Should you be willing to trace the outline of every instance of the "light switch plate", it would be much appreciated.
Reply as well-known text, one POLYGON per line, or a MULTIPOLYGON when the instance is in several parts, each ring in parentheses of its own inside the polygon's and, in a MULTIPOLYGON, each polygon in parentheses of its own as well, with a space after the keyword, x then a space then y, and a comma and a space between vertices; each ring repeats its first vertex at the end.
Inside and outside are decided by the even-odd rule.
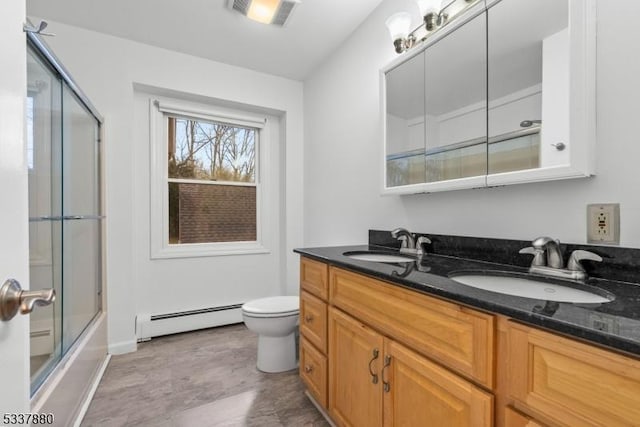
POLYGON ((587 207, 587 243, 618 245, 620 241, 620 204, 589 204, 587 207))

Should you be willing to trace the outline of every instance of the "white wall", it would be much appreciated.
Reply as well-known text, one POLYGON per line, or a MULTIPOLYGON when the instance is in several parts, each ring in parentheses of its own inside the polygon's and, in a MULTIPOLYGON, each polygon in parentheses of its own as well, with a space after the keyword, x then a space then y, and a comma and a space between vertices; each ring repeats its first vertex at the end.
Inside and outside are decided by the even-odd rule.
POLYGON ((503 238, 529 239, 541 235, 551 235, 566 242, 586 242, 586 207, 587 203, 616 202, 621 203, 621 246, 640 247, 640 198, 638 194, 640 147, 637 124, 637 101, 640 97, 640 84, 636 81, 640 71, 640 58, 619 47, 640 38, 636 17, 640 15, 640 2, 619 1, 614 9, 603 0, 598 0, 597 143, 597 175, 593 178, 409 196, 379 196, 381 177, 381 140, 379 102, 379 69, 396 56, 383 21, 394 12, 416 7, 411 1, 385 0, 328 61, 305 81, 305 205, 305 246, 366 242, 368 228, 390 229, 397 226, 405 226, 412 230, 435 233, 503 238))
POLYGON ((51 23, 50 27, 57 36, 46 40, 105 119, 104 132, 105 174, 107 281, 106 285, 110 352, 117 353, 135 350, 135 315, 143 311, 152 314, 194 309, 224 304, 236 297, 248 298, 276 293, 296 293, 298 286, 298 258, 291 251, 302 244, 302 84, 297 82, 137 43, 57 23, 51 23), (276 249, 282 257, 266 272, 250 262, 242 264, 244 282, 236 280, 231 272, 241 266, 230 262, 228 257, 149 261, 148 235, 148 189, 143 183, 149 181, 144 168, 137 166, 145 152, 138 150, 140 144, 147 146, 149 141, 135 139, 134 100, 134 84, 142 85, 261 107, 283 113, 283 157, 285 164, 281 172, 281 179, 286 180, 282 193, 280 228, 276 234, 281 236, 276 249), (230 276, 226 283, 212 283, 211 277, 221 271, 230 276), (237 291, 229 297, 229 288, 237 291))

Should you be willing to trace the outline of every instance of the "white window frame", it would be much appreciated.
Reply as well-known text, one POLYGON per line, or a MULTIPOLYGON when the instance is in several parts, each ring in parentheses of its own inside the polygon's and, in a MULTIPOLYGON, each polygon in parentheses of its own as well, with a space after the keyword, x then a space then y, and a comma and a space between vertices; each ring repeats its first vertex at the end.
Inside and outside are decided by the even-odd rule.
POLYGON ((268 168, 267 157, 269 138, 267 119, 250 113, 242 114, 227 110, 217 110, 213 108, 207 108, 184 101, 157 99, 150 99, 149 113, 150 121, 150 259, 257 254, 270 252, 264 244, 264 232, 262 224, 266 222, 266 213, 265 200, 269 197, 264 193, 268 187, 265 183, 268 168), (255 142, 256 152, 255 178, 253 183, 242 183, 226 181, 211 182, 198 180, 168 178, 168 117, 175 117, 229 124, 235 126, 257 129, 255 142), (204 185, 231 185, 252 186, 256 188, 256 241, 195 243, 169 244, 169 224, 168 186, 170 182, 203 184, 204 185))

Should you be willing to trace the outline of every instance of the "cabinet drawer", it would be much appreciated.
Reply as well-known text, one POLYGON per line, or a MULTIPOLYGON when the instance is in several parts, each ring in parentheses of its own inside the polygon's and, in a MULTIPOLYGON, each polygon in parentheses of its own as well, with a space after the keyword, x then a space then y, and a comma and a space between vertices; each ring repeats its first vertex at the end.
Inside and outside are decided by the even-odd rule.
POLYGON ((324 300, 327 300, 328 296, 328 267, 326 264, 303 257, 301 257, 300 268, 300 278, 301 288, 315 295, 324 300))
POLYGON ((339 307, 391 337, 445 365, 485 386, 492 388, 494 383, 493 368, 494 346, 494 316, 447 302, 361 275, 337 268, 330 267, 330 302, 339 307))
POLYGON ((510 321, 508 328, 509 370, 512 374, 508 386, 509 397, 524 404, 534 414, 539 413, 541 419, 548 419, 563 426, 598 426, 617 427, 640 426, 640 361, 550 333, 530 328, 510 321))
POLYGON ((327 358, 316 349, 306 340, 304 336, 300 336, 300 351, 299 368, 300 376, 310 392, 318 402, 326 409, 327 407, 327 358))
POLYGON ((505 410, 505 427, 545 427, 541 424, 536 422, 514 410, 508 407, 505 410))
POLYGON ((327 304, 321 300, 304 291, 300 295, 300 331, 307 341, 311 342, 315 347, 325 354, 327 350, 327 304))

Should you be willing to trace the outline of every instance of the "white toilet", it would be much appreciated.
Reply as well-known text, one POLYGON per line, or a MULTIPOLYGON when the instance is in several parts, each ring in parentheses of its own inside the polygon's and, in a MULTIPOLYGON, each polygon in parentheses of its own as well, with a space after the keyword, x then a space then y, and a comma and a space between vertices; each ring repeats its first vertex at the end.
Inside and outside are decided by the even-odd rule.
POLYGON ((288 371, 297 368, 296 333, 299 316, 299 296, 279 296, 259 299, 247 302, 242 307, 243 320, 248 329, 259 334, 258 343, 257 367, 260 371, 272 373, 288 371))

